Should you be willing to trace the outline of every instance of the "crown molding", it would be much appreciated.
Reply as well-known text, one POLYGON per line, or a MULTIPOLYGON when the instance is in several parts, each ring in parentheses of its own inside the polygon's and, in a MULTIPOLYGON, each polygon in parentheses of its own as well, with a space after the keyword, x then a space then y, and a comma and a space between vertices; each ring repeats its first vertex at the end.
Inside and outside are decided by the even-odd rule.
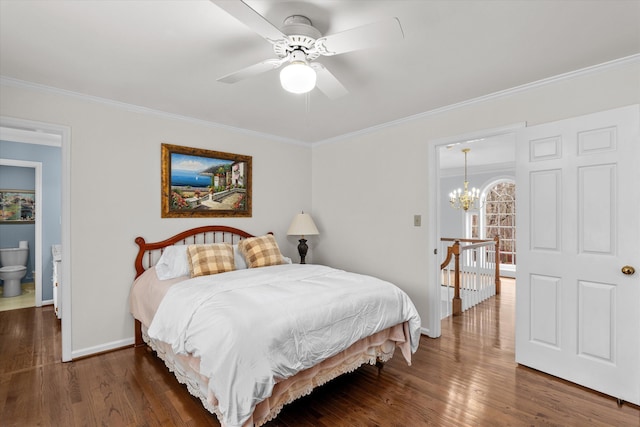
POLYGON ((632 64, 640 63, 640 53, 550 77, 511 88, 413 115, 323 140, 314 142, 306 142, 298 140, 231 126, 209 121, 162 111, 100 97, 82 94, 80 93, 4 76, 0 76, 0 85, 48 92, 76 98, 109 106, 133 112, 152 115, 163 118, 183 121, 207 127, 215 128, 243 134, 254 137, 308 147, 312 147, 329 143, 333 143, 359 136, 373 133, 385 128, 437 115, 454 110, 509 96, 551 84, 632 64))
POLYGON ((242 134, 261 139, 266 139, 291 144, 309 147, 311 144, 301 141, 261 132, 231 126, 209 121, 167 112, 96 96, 88 95, 64 89, 49 86, 4 76, 0 76, 0 86, 14 87, 52 93, 70 97, 104 105, 132 112, 151 115, 162 118, 187 122, 211 128, 223 129, 229 131, 242 134))
POLYGON ((509 96, 559 82, 616 68, 633 64, 640 63, 640 53, 629 56, 565 73, 485 95, 424 112, 359 130, 323 140, 311 143, 312 147, 325 144, 338 142, 347 139, 376 132, 382 129, 417 120, 438 115, 453 110, 466 107, 509 96))

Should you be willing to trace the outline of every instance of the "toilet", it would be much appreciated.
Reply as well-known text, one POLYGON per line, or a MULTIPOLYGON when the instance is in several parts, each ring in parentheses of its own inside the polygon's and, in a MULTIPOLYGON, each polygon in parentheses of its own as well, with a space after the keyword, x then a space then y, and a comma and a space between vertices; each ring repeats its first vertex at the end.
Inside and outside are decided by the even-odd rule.
POLYGON ((0 249, 0 278, 3 282, 3 297, 13 297, 22 294, 21 283, 21 279, 27 274, 28 249, 27 241, 21 241, 18 248, 8 248, 0 249))

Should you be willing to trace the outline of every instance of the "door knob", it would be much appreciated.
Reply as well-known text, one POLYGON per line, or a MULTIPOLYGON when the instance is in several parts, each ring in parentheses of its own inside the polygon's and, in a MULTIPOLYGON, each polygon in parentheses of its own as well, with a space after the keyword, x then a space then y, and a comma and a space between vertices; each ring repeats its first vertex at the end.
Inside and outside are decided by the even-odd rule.
POLYGON ((636 272, 635 271, 634 267, 628 265, 624 265, 621 270, 623 274, 628 275, 632 275, 636 272))

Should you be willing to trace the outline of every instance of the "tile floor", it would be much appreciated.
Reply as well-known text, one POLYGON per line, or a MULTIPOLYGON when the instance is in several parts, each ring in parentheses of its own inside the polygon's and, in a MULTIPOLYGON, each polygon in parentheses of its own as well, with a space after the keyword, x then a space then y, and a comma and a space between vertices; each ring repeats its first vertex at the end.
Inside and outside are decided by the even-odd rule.
POLYGON ((6 298, 3 297, 3 286, 0 286, 0 311, 10 310, 35 306, 35 287, 34 283, 22 283, 22 294, 18 296, 6 298))

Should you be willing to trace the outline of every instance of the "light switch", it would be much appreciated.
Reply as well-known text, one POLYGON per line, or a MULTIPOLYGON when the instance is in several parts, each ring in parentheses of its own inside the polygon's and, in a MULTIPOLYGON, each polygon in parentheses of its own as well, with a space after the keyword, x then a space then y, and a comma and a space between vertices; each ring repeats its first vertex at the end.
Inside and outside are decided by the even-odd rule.
POLYGON ((414 226, 419 227, 421 226, 421 215, 414 215, 414 226))

